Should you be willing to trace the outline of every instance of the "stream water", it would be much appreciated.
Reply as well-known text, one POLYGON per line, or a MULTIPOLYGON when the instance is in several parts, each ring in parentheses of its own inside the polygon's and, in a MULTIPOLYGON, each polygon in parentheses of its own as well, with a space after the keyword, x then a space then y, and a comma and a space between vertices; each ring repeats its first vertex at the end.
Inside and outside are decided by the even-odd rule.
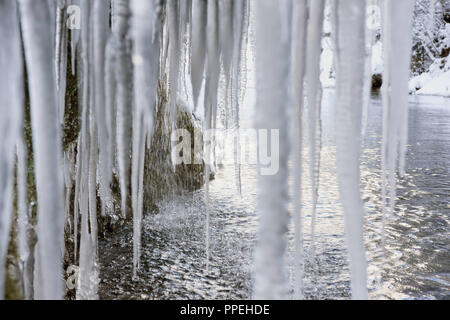
MULTIPOLYGON (((205 205, 203 189, 160 204, 160 215, 146 215, 143 228, 142 268, 138 278, 132 279, 132 225, 99 241, 101 263, 99 297, 104 299, 251 299, 253 250, 257 236, 258 222, 256 209, 258 172, 256 166, 243 164, 242 169, 242 196, 238 195, 234 175, 234 165, 226 165, 218 169, 215 178, 210 184, 210 203, 205 205), (210 271, 206 272, 205 251, 205 221, 207 209, 211 216, 211 252, 210 271)), ((368 264, 368 279, 369 297, 373 299, 450 299, 450 293, 450 98, 410 96, 409 135, 406 176, 398 179, 397 202, 395 212, 386 222, 386 251, 383 257, 381 246, 382 219, 380 182, 381 98, 374 94, 369 112, 361 164, 361 189, 366 211, 365 220, 365 239, 368 264)), ((336 180, 334 130, 334 90, 325 90, 322 111, 322 143, 319 194, 317 213, 315 255, 311 255, 310 230, 311 199, 307 162, 303 164, 303 229, 305 238, 306 268, 304 283, 305 299, 346 299, 350 296, 349 274, 344 236, 343 217, 336 180)), ((291 225, 288 235, 289 251, 286 257, 286 279, 291 279, 293 229, 291 225)), ((254 109, 241 110, 242 127, 251 127, 254 109)), ((246 105, 252 105, 247 99, 246 105)))

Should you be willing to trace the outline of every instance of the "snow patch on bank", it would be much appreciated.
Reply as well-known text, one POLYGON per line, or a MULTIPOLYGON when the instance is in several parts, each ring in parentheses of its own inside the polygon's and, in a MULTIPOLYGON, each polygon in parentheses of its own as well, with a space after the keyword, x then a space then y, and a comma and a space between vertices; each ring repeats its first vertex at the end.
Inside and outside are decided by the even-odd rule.
POLYGON ((429 95, 450 96, 450 62, 448 58, 437 59, 430 67, 429 71, 418 76, 412 78, 409 82, 409 88, 410 92, 415 94, 422 95, 429 95))

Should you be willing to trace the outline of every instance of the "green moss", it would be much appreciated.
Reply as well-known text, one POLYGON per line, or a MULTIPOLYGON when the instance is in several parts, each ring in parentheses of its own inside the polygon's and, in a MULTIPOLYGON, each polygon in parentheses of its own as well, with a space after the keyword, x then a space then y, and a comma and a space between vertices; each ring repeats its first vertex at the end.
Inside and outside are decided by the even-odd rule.
MULTIPOLYGON (((156 207, 155 203, 164 198, 168 198, 185 190, 194 190, 200 188, 203 184, 204 180, 203 176, 204 168, 204 164, 181 164, 176 166, 175 171, 172 165, 171 156, 171 128, 169 122, 168 109, 169 105, 167 97, 168 93, 165 86, 165 77, 159 82, 158 93, 158 100, 157 113, 155 121, 155 129, 150 150, 146 152, 145 163, 144 186, 144 212, 155 212, 156 207)), ((192 158, 200 156, 194 154, 194 145, 195 121, 192 115, 180 108, 177 108, 176 123, 176 127, 186 129, 191 133, 191 154, 192 158)))
POLYGON ((70 43, 70 36, 69 38, 67 52, 67 69, 66 80, 65 103, 65 107, 64 122, 62 128, 63 151, 68 151, 69 146, 76 142, 78 138, 80 130, 80 120, 79 113, 80 115, 79 100, 79 91, 76 65, 74 66, 75 74, 72 74, 72 60, 71 51, 69 47, 70 43))

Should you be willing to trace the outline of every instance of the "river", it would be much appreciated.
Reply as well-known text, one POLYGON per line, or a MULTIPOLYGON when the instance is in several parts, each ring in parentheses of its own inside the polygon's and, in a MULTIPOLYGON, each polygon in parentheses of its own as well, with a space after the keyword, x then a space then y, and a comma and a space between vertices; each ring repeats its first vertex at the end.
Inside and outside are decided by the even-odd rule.
MULTIPOLYGON (((103 299, 251 299, 253 256, 258 227, 257 209, 257 167, 250 163, 242 167, 242 196, 238 194, 234 176, 234 165, 228 165, 218 168, 215 179, 210 183, 210 202, 205 204, 204 189, 180 196, 160 204, 160 214, 145 216, 143 235, 142 269, 138 278, 132 279, 132 226, 127 226, 118 233, 109 234, 100 241, 101 266, 99 296, 103 299), (209 271, 205 268, 205 221, 207 209, 211 216, 211 259, 209 271)), ((382 226, 380 160, 381 128, 381 98, 373 94, 368 116, 367 131, 363 146, 361 165, 361 191, 365 206, 365 240, 368 265, 368 286, 370 299, 450 299, 450 293, 450 99, 428 96, 410 96, 409 111, 409 140, 405 177, 397 179, 398 187, 396 208, 393 216, 389 216, 386 223, 386 248, 384 256, 381 246, 381 234, 382 226)), ((322 111, 322 141, 315 253, 311 251, 310 215, 311 207, 307 157, 305 157, 303 184, 303 229, 305 238, 306 268, 304 283, 305 299, 348 299, 350 294, 348 263, 344 235, 343 214, 339 198, 335 164, 334 123, 334 90, 328 89, 324 91, 322 111)), ((287 236, 288 252, 285 260, 287 285, 292 293, 292 252, 293 224, 287 236)), ((241 110, 242 128, 251 127, 255 109, 250 108, 241 110)), ((252 105, 251 93, 244 106, 252 105)), ((292 215, 292 205, 288 206, 292 215)))

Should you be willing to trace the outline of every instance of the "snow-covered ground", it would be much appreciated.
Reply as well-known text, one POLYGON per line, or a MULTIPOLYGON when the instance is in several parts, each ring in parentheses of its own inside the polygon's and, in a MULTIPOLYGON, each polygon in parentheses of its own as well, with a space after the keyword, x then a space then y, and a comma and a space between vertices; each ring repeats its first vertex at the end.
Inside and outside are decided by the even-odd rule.
POLYGON ((430 67, 429 71, 418 76, 412 78, 409 83, 409 89, 411 93, 423 95, 429 95, 450 96, 450 61, 446 58, 442 58, 435 61, 430 67))
MULTIPOLYGON (((450 97, 450 57, 436 59, 426 72, 411 78, 409 82, 409 90, 411 94, 424 95, 430 95, 450 97)), ((322 42, 321 67, 320 80, 324 88, 335 88, 335 75, 333 57, 333 47, 331 15, 330 7, 327 6, 325 15, 324 26, 324 36, 322 42)), ((383 63, 382 40, 377 40, 372 47, 372 57, 371 61, 372 67, 372 75, 383 73, 383 63)), ((450 46, 450 24, 448 23, 440 30, 440 37, 446 42, 440 44, 440 47, 446 47, 450 46)))
MULTIPOLYGON (((409 82, 409 89, 411 94, 445 96, 450 98, 450 59, 448 58, 437 59, 430 67, 428 71, 417 76, 411 78, 409 82)), ((333 64, 333 51, 330 38, 324 38, 323 43, 323 49, 321 59, 321 77, 320 77, 323 87, 328 88, 334 88, 335 84, 335 74, 333 64)), ((382 74, 383 70, 382 43, 379 41, 375 43, 372 49, 372 74, 382 74)))

